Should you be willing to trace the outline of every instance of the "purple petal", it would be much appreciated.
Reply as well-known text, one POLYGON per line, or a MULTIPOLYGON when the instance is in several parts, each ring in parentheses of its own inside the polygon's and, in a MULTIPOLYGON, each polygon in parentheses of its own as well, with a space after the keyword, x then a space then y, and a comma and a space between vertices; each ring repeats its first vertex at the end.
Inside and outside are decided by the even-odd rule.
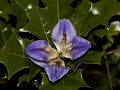
POLYGON ((29 58, 30 60, 37 65, 41 67, 44 67, 48 64, 45 62, 41 62, 37 60, 33 59, 30 57, 29 58))
POLYGON ((64 35, 66 35, 66 44, 68 44, 72 43, 73 37, 77 36, 76 35, 76 31, 74 27, 70 21, 66 19, 61 19, 54 28, 52 32, 52 37, 53 41, 59 51, 61 46, 62 40, 64 35))
POLYGON ((35 41, 29 44, 29 45, 26 50, 27 55, 32 58, 36 60, 44 61, 48 61, 49 59, 49 53, 43 50, 43 47, 49 46, 48 45, 47 41, 43 40, 38 40, 36 41, 35 41))
POLYGON ((76 59, 81 56, 88 51, 89 48, 91 47, 90 42, 83 38, 76 36, 75 38, 74 36, 73 43, 73 47, 71 51, 70 52, 71 58, 72 60, 76 59))
POLYGON ((45 65, 45 70, 48 76, 49 80, 53 82, 53 83, 61 78, 69 72, 70 68, 68 67, 59 66, 55 65, 47 65, 46 67, 45 65))

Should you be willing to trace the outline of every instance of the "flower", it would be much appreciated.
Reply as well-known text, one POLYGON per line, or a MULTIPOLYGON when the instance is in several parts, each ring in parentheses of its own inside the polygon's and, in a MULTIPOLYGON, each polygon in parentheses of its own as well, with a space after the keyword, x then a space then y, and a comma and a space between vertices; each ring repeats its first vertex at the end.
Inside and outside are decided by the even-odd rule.
POLYGON ((65 64, 62 58, 71 58, 69 59, 74 60, 81 56, 88 51, 88 50, 91 46, 89 41, 88 41, 83 38, 79 37, 76 35, 76 31, 74 27, 71 22, 67 19, 61 19, 53 29, 52 34, 52 40, 55 45, 57 49, 57 50, 51 47, 47 41, 43 40, 38 40, 33 42, 29 44, 26 50, 26 52, 30 60, 39 66, 43 67, 45 70, 50 81, 54 82, 53 83, 61 78, 69 72, 70 68, 65 66, 65 64))

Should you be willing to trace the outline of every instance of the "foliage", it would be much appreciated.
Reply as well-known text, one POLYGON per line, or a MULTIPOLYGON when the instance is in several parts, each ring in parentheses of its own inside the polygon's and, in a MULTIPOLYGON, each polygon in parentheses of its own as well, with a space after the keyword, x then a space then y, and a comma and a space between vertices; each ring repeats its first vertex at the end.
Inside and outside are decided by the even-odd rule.
POLYGON ((82 90, 85 88, 99 90, 99 89, 108 90, 113 88, 115 90, 120 88, 120 79, 119 75, 120 71, 120 38, 120 32, 119 34, 120 28, 120 0, 0 0, 0 89, 2 90, 10 88, 20 90, 50 90, 48 89, 55 90, 67 89, 72 90, 78 90, 78 89, 82 90), (70 61, 66 59, 66 65, 71 67, 71 71, 67 75, 54 84, 48 81, 48 79, 43 69, 43 68, 37 66, 30 61, 27 56, 25 50, 29 43, 36 40, 41 39, 49 40, 49 42, 53 45, 51 38, 51 32, 53 28, 59 20, 64 18, 69 19, 75 27, 77 31, 77 35, 78 35, 90 41, 92 46, 87 53, 78 59, 74 61, 70 61), (27 87, 27 89, 24 88, 27 87))

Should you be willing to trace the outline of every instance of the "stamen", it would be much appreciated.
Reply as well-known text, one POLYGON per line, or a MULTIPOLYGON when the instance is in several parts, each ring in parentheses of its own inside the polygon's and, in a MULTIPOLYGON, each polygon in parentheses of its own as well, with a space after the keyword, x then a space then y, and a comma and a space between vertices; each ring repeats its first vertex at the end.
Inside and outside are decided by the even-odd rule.
POLYGON ((55 59, 51 59, 48 63, 50 65, 56 65, 55 59))
POLYGON ((51 59, 48 63, 50 65, 63 66, 64 67, 65 66, 64 61, 59 58, 53 58, 55 59, 51 59))
POLYGON ((74 46, 73 44, 70 44, 66 46, 62 53, 63 58, 64 57, 72 59, 71 58, 70 52, 74 46))
POLYGON ((43 47, 43 48, 46 52, 50 52, 51 48, 47 46, 43 47))
POLYGON ((66 52, 70 52, 74 46, 73 44, 69 44, 66 48, 66 52))
POLYGON ((58 56, 58 52, 54 49, 48 46, 47 47, 43 47, 44 50, 50 54, 50 59, 56 58, 58 56))
POLYGON ((62 45, 61 52, 65 51, 64 50, 66 45, 66 41, 67 37, 66 34, 63 34, 62 43, 62 45))
POLYGON ((61 64, 60 65, 64 67, 65 65, 64 61, 62 60, 61 59, 61 64))
POLYGON ((66 45, 66 41, 67 37, 66 34, 63 34, 62 43, 65 43, 66 45))

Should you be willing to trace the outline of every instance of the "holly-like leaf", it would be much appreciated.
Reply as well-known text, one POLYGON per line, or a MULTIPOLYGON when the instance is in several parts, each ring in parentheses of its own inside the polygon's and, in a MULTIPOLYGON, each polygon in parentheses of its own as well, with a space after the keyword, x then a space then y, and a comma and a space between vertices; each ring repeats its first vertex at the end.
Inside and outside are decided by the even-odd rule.
POLYGON ((34 65, 31 61, 27 61, 27 63, 29 67, 29 69, 25 69, 27 70, 25 72, 23 68, 23 72, 24 71, 21 75, 20 77, 19 75, 19 79, 18 86, 23 82, 25 82, 23 81, 29 82, 40 72, 41 68, 36 66, 37 65, 34 65))
POLYGON ((11 35, 12 30, 10 29, 12 29, 10 25, 6 23, 8 22, 4 19, 2 20, 4 21, 0 20, 0 50, 2 48, 11 35))
POLYGON ((80 59, 73 62, 71 62, 67 65, 70 66, 73 71, 75 72, 81 63, 92 64, 100 64, 101 60, 102 57, 104 53, 99 52, 95 51, 90 51, 83 56, 84 57, 78 58, 80 59))
POLYGON ((81 28, 83 23, 89 14, 89 9, 90 11, 91 4, 89 0, 83 0, 77 7, 75 10, 75 11, 70 18, 71 21, 74 25, 77 31, 77 34, 80 35, 84 33, 84 31, 80 30, 83 28, 81 28))
POLYGON ((39 13, 40 13, 42 18, 42 22, 45 23, 45 28, 48 32, 50 30, 51 31, 58 21, 59 20, 63 18, 70 18, 70 17, 74 11, 74 10, 71 6, 72 0, 43 0, 44 4, 45 4, 45 8, 43 8, 39 9, 39 13))
POLYGON ((19 82, 17 84, 18 88, 20 84, 24 82, 27 82, 29 77, 29 69, 27 68, 24 69, 18 72, 19 80, 19 82))
POLYGON ((17 4, 18 2, 20 6, 21 4, 21 6, 27 13, 29 17, 29 22, 27 26, 25 28, 26 31, 30 32, 35 35, 36 35, 41 39, 46 39, 46 30, 44 28, 44 23, 42 22, 42 18, 39 12, 38 12, 40 8, 39 7, 37 4, 38 2, 34 0, 26 0, 22 1, 20 0, 16 0, 17 2, 17 4))
POLYGON ((78 88, 83 87, 89 87, 85 82, 83 78, 82 77, 81 70, 78 70, 74 73, 70 72, 67 76, 68 77, 63 77, 62 80, 57 82, 58 83, 52 84, 50 83, 45 73, 42 73, 43 79, 43 84, 41 85, 39 90, 63 90, 61 89, 70 90, 78 90, 78 88))
POLYGON ((15 28, 16 26, 16 30, 21 29, 19 28, 24 28, 28 23, 29 17, 28 19, 27 13, 19 4, 16 0, 11 0, 11 12, 10 13, 16 16, 17 22, 15 28))
POLYGON ((104 53, 103 53, 96 51, 91 51, 87 53, 80 61, 88 64, 100 64, 101 60, 102 57, 104 53))
POLYGON ((6 19, 7 21, 9 19, 8 15, 11 7, 10 6, 10 2, 9 4, 8 0, 0 0, 0 17, 2 17, 6 19))
MULTIPOLYGON (((120 9, 120 2, 119 2, 116 0, 110 0, 112 1, 106 0, 101 0, 95 3, 91 3, 91 4, 90 8, 86 9, 85 8, 86 13, 84 13, 84 16, 80 16, 79 18, 78 14, 79 15, 83 12, 85 11, 83 10, 80 11, 78 8, 79 11, 76 12, 78 13, 74 15, 70 18, 74 18, 72 19, 76 21, 73 22, 77 22, 74 24, 76 24, 76 28, 78 27, 80 31, 79 31, 80 33, 79 34, 84 37, 87 35, 92 28, 97 26, 101 24, 104 25, 106 25, 107 27, 109 19, 114 15, 119 13, 120 9), (82 19, 82 20, 80 19, 81 17, 82 19)), ((87 6, 83 6, 85 7, 87 8, 87 6)))
MULTIPOLYGON (((20 85, 23 81, 27 81, 28 82, 32 79, 40 72, 41 69, 42 68, 36 65, 28 59, 26 63, 29 67, 28 73, 29 72, 30 73, 24 74, 23 75, 19 77, 19 81, 18 84, 20 85), (25 79, 24 80, 24 78, 25 78, 25 79)), ((26 51, 25 53, 26 49, 26 48, 32 41, 33 40, 23 39, 20 37, 18 37, 19 41, 21 42, 23 51, 23 55, 26 56, 26 51)))
POLYGON ((0 62, 4 64, 7 68, 8 72, 8 78, 12 77, 15 73, 25 68, 28 68, 28 66, 26 62, 27 62, 28 58, 23 55, 23 53, 22 46, 20 44, 14 31, 13 31, 11 36, 9 40, 8 40, 4 46, 0 51, 0 62))
POLYGON ((51 31, 58 21, 58 19, 65 18, 69 18, 74 11, 74 10, 71 6, 72 1, 68 0, 50 0, 52 1, 47 0, 41 1, 46 6, 42 8, 40 7, 39 6, 37 1, 29 0, 25 0, 21 2, 21 0, 17 0, 17 1, 24 9, 24 11, 25 9, 27 13, 28 12, 29 19, 30 21, 28 25, 26 26, 25 30, 29 31, 34 34, 38 36, 39 36, 40 39, 47 39, 51 40, 48 38, 52 35, 50 35, 51 31))
POLYGON ((102 29, 95 31, 93 34, 102 38, 104 36, 108 34, 108 31, 105 29, 102 29))
POLYGON ((30 19, 30 21, 28 25, 26 26, 25 30, 29 31, 34 34, 38 36, 39 36, 40 39, 46 39, 46 32, 44 28, 44 25, 41 19, 43 18, 39 15, 38 10, 39 8, 38 7, 34 7, 30 13, 28 14, 30 19))
POLYGON ((28 81, 30 81, 32 79, 40 72, 41 68, 38 66, 37 66, 31 62, 29 63, 30 71, 28 81))
POLYGON ((1 0, 0 3, 0 16, 5 19, 7 20, 5 21, 9 21, 10 17, 11 19, 10 14, 13 15, 14 15, 14 20, 11 22, 14 22, 14 27, 16 27, 16 31, 17 30, 21 28, 24 28, 28 23, 28 19, 27 12, 25 12, 25 11, 19 4, 19 2, 18 4, 16 0, 7 1, 9 0, 1 0))
POLYGON ((0 50, 2 48, 5 43, 2 31, 1 32, 1 27, 0 30, 0 50))

